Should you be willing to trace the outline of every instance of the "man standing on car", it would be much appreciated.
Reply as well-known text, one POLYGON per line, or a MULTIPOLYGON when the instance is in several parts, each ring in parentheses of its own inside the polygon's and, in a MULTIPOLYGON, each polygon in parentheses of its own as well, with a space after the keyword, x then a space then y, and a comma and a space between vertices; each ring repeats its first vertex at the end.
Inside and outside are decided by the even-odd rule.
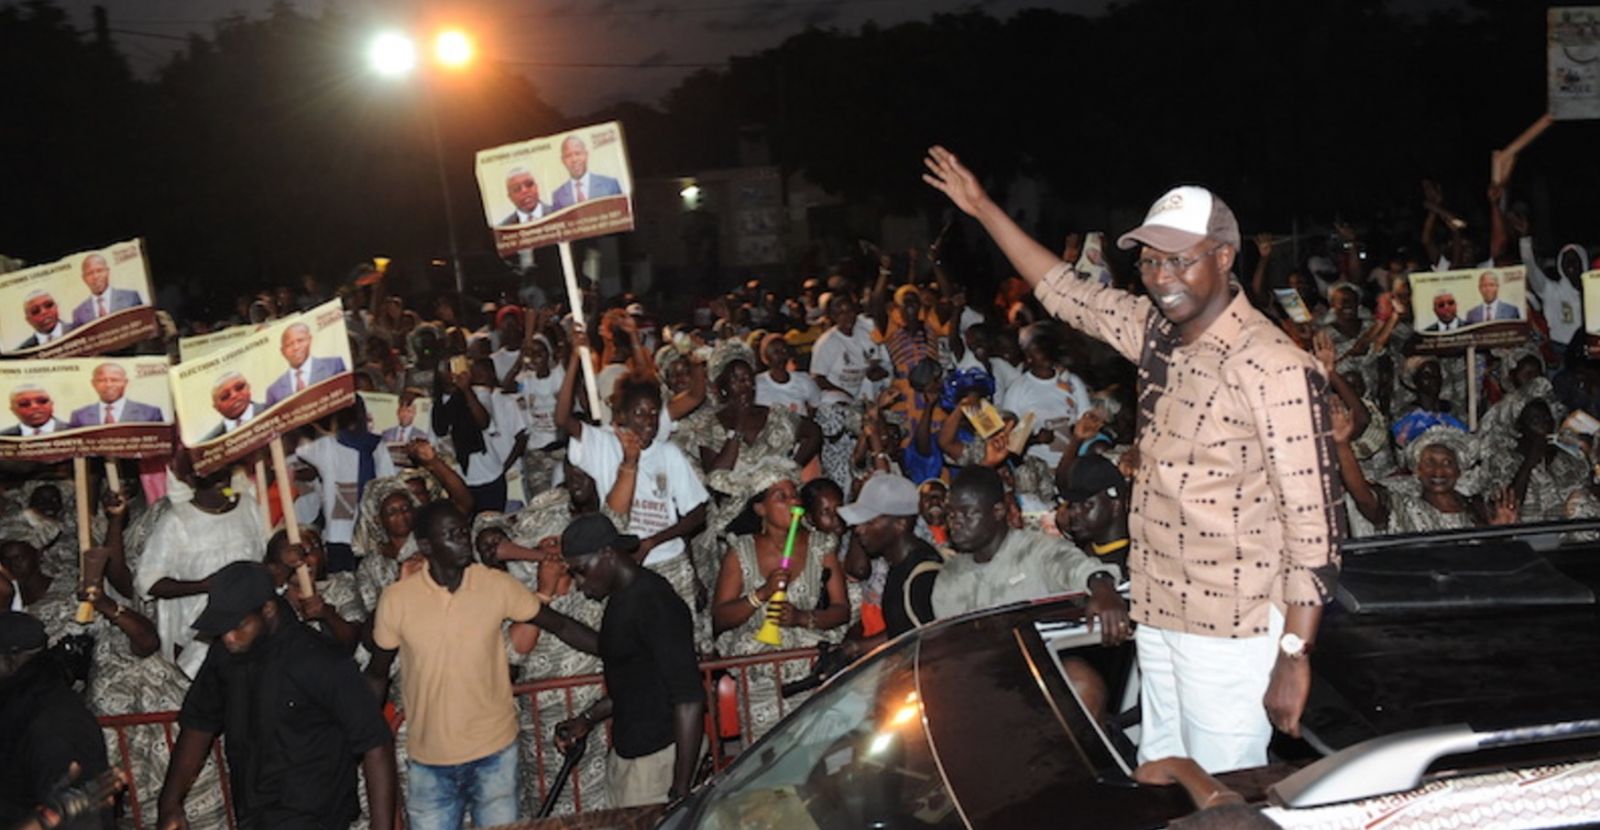
POLYGON ((595 513, 575 519, 562 534, 561 547, 569 573, 588 598, 607 601, 599 635, 599 653, 602 659, 608 696, 556 727, 557 743, 565 750, 603 720, 613 718, 612 748, 607 767, 608 786, 614 808, 676 801, 688 793, 702 749, 705 694, 696 659, 693 622, 688 607, 665 578, 635 562, 639 537, 620 534, 610 519, 595 513))
POLYGON ((1327 383, 1312 358, 1252 306, 1230 273, 1241 242, 1237 221, 1223 201, 1202 187, 1177 187, 1154 202, 1143 225, 1122 236, 1119 248, 1141 247, 1138 267, 1148 297, 1077 279, 1071 266, 1032 239, 989 199, 977 178, 946 149, 933 147, 924 179, 981 222, 1051 314, 1112 346, 1139 367, 1139 463, 1130 514, 1132 595, 1141 678, 1142 734, 1140 760, 1187 755, 1212 772, 1264 764, 1273 725, 1296 736, 1311 682, 1307 656, 1339 572, 1336 541, 1343 533, 1342 494, 1333 459, 1327 383))

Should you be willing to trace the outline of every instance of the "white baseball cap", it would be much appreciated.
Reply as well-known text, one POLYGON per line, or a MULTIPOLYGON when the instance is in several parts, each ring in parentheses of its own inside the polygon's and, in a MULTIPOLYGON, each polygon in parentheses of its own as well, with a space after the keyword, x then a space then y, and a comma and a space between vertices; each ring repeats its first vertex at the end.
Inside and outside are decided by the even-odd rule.
POLYGON ((1180 186, 1172 189, 1152 204, 1142 225, 1122 235, 1118 241, 1118 247, 1125 250, 1144 245, 1163 251, 1174 252, 1186 250, 1208 238, 1240 248, 1241 238, 1238 223, 1231 209, 1217 196, 1205 188, 1197 186, 1180 186))
POLYGON ((869 479, 863 486, 855 502, 839 508, 838 513, 841 519, 851 526, 864 524, 880 516, 908 517, 919 515, 919 496, 917 486, 903 476, 881 473, 869 479))

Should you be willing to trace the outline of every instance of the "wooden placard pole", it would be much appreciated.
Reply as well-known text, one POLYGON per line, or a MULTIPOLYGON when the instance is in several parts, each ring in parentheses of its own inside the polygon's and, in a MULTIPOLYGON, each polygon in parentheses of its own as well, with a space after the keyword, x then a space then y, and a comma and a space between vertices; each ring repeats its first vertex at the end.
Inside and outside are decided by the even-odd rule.
POLYGON ((106 458, 104 464, 104 468, 107 484, 110 491, 121 496, 122 484, 116 459, 106 458))
MULTIPOLYGON (((558 244, 564 274, 569 303, 575 323, 579 327, 586 327, 582 296, 577 283, 577 276, 570 243, 562 242, 558 244)), ((591 417, 599 418, 599 397, 596 376, 590 349, 586 346, 580 349, 580 361, 584 374, 585 387, 588 397, 587 410, 591 417)))
MULTIPOLYGON (((269 445, 272 459, 273 470, 278 486, 279 501, 289 542, 296 545, 300 544, 301 537, 293 506, 293 496, 284 447, 281 436, 275 436, 269 445)), ((302 596, 309 597, 314 593, 314 583, 313 576, 303 560, 296 569, 296 575, 302 596)))
MULTIPOLYGON (((92 536, 90 524, 90 511, 87 458, 82 455, 73 458, 75 497, 79 550, 80 582, 85 572, 85 553, 92 545, 92 536)), ((87 624, 93 621, 95 612, 91 601, 80 602, 75 619, 79 624, 87 624)))
POLYGON ((1466 350, 1467 370, 1469 430, 1475 433, 1478 427, 1478 415, 1477 411, 1478 393, 1478 373, 1476 357, 1476 346, 1469 345, 1466 350))
POLYGON ((1503 149, 1491 153, 1491 175, 1490 180, 1492 184, 1504 185, 1508 182, 1518 154, 1537 138, 1555 122, 1553 116, 1547 113, 1539 118, 1503 149))
POLYGON ((270 517, 270 498, 268 492, 268 483, 266 462, 264 458, 258 457, 255 462, 254 474, 255 478, 257 503, 260 521, 262 526, 262 531, 269 539, 273 531, 273 524, 270 517))

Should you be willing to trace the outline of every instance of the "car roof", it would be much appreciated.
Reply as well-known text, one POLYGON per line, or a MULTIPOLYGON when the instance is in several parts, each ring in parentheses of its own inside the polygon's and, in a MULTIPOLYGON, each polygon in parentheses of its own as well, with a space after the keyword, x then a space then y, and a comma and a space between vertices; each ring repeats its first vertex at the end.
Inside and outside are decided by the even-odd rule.
POLYGON ((1193 810, 1180 788, 1137 788, 1125 775, 1072 696, 1034 624, 1041 621, 1081 617, 1081 597, 1020 604, 947 620, 919 630, 917 676, 929 741, 962 814, 973 828, 1057 826, 1069 815, 1075 823, 1100 828, 1160 826, 1193 810))

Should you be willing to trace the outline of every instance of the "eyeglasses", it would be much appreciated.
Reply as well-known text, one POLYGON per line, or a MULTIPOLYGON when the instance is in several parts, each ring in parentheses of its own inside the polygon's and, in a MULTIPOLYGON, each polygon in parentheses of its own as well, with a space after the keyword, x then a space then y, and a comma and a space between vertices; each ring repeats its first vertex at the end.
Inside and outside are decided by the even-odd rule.
POLYGON ((1136 262, 1141 275, 1150 275, 1164 270, 1175 275, 1184 273, 1200 261, 1213 255, 1224 246, 1220 244, 1206 252, 1191 258, 1187 258, 1175 255, 1162 258, 1150 257, 1141 258, 1136 262))

